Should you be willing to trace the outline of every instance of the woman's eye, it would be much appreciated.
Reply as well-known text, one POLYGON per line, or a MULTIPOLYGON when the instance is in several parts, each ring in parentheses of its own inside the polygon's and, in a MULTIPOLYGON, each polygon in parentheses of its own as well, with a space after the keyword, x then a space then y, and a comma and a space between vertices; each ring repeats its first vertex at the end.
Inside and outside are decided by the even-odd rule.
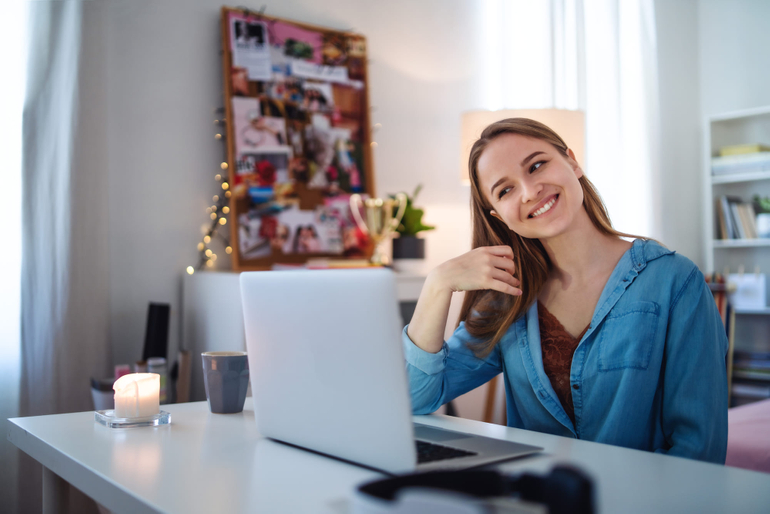
POLYGON ((505 187, 500 190, 498 194, 498 200, 502 199, 512 188, 510 187, 505 187))
POLYGON ((541 165, 545 164, 545 161, 541 161, 534 163, 530 168, 530 173, 531 173, 538 169, 541 165))

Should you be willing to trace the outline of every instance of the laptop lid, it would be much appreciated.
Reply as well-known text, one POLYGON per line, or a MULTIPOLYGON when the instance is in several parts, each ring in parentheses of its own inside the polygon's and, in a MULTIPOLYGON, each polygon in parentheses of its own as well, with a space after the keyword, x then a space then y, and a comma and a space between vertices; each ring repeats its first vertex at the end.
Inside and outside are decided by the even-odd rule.
POLYGON ((394 275, 389 269, 301 270, 241 273, 240 278, 246 338, 257 430, 264 436, 393 473, 413 471, 416 464, 410 401, 400 334, 401 327, 394 275))

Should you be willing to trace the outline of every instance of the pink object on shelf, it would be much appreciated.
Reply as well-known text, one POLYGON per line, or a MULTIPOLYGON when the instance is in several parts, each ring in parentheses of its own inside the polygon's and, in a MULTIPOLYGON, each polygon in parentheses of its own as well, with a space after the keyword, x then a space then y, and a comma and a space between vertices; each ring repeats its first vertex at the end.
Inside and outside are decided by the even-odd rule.
POLYGON ((130 365, 126 364, 119 364, 114 367, 115 380, 119 379, 122 376, 131 373, 130 365))
POLYGON ((752 470, 770 473, 770 399, 734 408, 728 410, 728 441, 726 465, 752 470))

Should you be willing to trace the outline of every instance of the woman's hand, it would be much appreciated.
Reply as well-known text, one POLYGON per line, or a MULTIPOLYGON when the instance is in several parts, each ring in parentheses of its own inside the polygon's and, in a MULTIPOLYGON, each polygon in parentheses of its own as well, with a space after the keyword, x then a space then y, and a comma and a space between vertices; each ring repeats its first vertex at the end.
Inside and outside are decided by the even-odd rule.
POLYGON ((494 246, 492 247, 480 247, 440 265, 429 274, 423 287, 410 323, 407 330, 407 334, 414 344, 431 354, 441 351, 451 298, 453 292, 487 289, 498 291, 519 297, 522 293, 519 282, 513 275, 515 268, 512 249, 508 246, 494 246))
POLYGON ((493 290, 515 296, 521 296, 520 281, 514 277, 515 268, 512 249, 506 245, 500 246, 480 247, 441 264, 432 273, 434 282, 453 291, 493 290))

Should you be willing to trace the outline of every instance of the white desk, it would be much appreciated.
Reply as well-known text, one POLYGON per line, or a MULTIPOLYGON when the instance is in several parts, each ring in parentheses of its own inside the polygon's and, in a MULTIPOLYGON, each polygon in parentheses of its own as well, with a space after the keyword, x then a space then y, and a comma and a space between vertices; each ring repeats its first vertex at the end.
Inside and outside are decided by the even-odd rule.
MULTIPOLYGON (((262 439, 257 432, 249 398, 243 414, 211 415, 205 402, 163 406, 172 414, 172 424, 166 427, 112 430, 93 422, 93 412, 10 419, 8 423, 8 440, 44 465, 44 506, 55 512, 62 491, 67 488, 64 479, 115 513, 167 512, 172 513, 216 512, 345 513, 347 499, 356 484, 378 477, 378 473, 262 439)), ((502 470, 546 472, 557 462, 570 462, 588 471, 597 483, 599 513, 711 513, 770 512, 770 474, 760 473, 604 445, 443 416, 419 416, 419 422, 545 447, 544 453, 499 465, 502 470)))

